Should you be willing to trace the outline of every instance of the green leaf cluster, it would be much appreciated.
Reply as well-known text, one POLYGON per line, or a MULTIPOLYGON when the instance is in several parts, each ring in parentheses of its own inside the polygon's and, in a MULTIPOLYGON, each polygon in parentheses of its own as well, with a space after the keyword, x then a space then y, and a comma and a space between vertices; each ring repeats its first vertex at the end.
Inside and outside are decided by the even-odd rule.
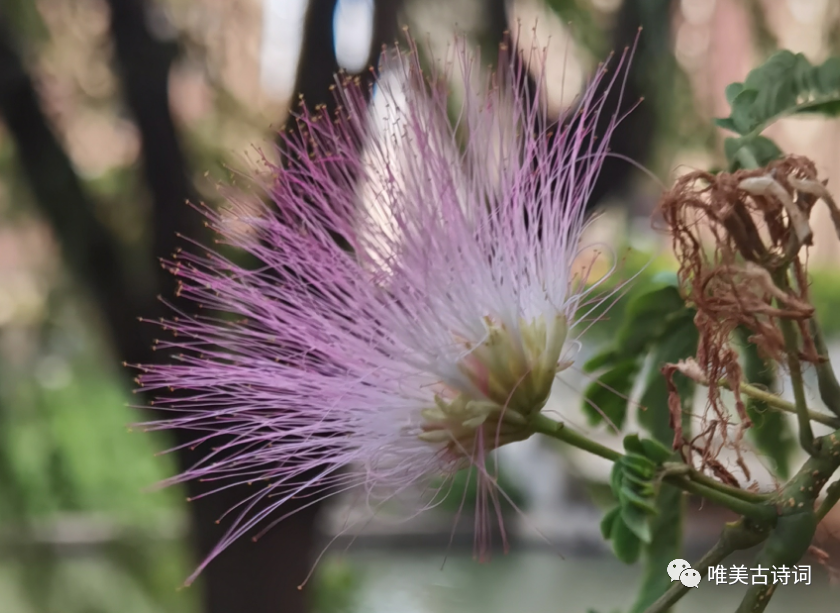
POLYGON ((655 502, 657 488, 654 482, 659 465, 670 458, 671 452, 667 447, 651 439, 641 439, 636 435, 630 435, 624 439, 624 446, 627 453, 613 465, 610 480, 611 488, 619 504, 605 515, 601 523, 602 534, 606 540, 611 540, 616 556, 626 563, 634 563, 641 553, 643 543, 649 544, 652 539, 650 524, 650 518, 658 513, 655 502))
MULTIPOLYGON (((693 322, 695 311, 686 306, 679 292, 676 274, 662 271, 646 281, 628 302, 619 328, 615 331, 612 342, 584 365, 589 372, 602 371, 598 381, 588 387, 584 408, 594 426, 602 420, 601 414, 593 409, 594 404, 620 428, 628 412, 629 398, 637 380, 642 377, 639 403, 638 422, 655 440, 635 442, 637 438, 625 438, 625 449, 656 463, 674 458, 669 447, 673 437, 668 406, 668 387, 659 367, 697 354, 698 332, 693 322)), ((681 556, 681 540, 684 505, 680 490, 664 484, 651 496, 651 489, 639 483, 638 466, 627 471, 622 465, 611 481, 620 506, 607 513, 602 522, 602 534, 612 542, 616 557, 629 564, 643 555, 646 567, 639 593, 631 611, 643 611, 670 586, 661 570, 670 560, 681 556), (622 515, 621 498, 629 502, 630 495, 626 490, 632 483, 642 490, 629 490, 637 495, 649 495, 643 500, 656 511, 639 522, 641 510, 626 506, 627 521, 622 515), (630 526, 641 528, 641 535, 633 531, 630 526)), ((692 402, 695 384, 678 373, 673 379, 686 406, 692 402)), ((684 431, 688 431, 689 424, 683 423, 684 431)))
POLYGON ((735 82, 726 87, 725 94, 731 108, 730 116, 715 120, 718 126, 738 134, 738 137, 727 138, 724 144, 725 153, 732 169, 763 166, 782 155, 781 151, 773 141, 760 135, 765 128, 782 117, 798 114, 819 114, 827 116, 840 116, 840 58, 834 56, 818 66, 812 65, 804 55, 783 50, 774 54, 762 65, 751 71, 744 82, 735 82))
POLYGON ((694 355, 696 348, 696 330, 693 324, 694 311, 686 306, 678 291, 676 277, 671 272, 654 276, 646 290, 638 293, 628 303, 614 341, 584 364, 584 371, 590 373, 601 371, 599 377, 585 389, 583 409, 592 427, 606 421, 620 430, 624 425, 628 410, 628 400, 636 380, 641 373, 647 355, 654 354, 654 371, 648 376, 643 393, 643 402, 646 394, 658 406, 650 406, 639 419, 660 440, 664 440, 656 434, 657 426, 663 419, 666 430, 668 425, 667 400, 651 394, 657 381, 662 378, 657 369, 662 363, 673 361, 694 355))

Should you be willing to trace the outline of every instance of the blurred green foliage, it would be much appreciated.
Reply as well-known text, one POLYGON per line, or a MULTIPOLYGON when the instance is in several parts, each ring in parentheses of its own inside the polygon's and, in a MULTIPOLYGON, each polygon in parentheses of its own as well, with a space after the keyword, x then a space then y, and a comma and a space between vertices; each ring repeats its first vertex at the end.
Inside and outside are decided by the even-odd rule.
POLYGON ((184 541, 186 525, 178 487, 151 494, 147 489, 175 470, 170 456, 156 457, 156 452, 168 445, 162 437, 130 431, 128 424, 147 418, 142 412, 127 407, 126 373, 118 371, 94 327, 85 323, 86 310, 76 296, 59 288, 52 291, 47 319, 34 336, 21 330, 4 330, 3 341, 7 346, 0 359, 0 553, 0 591, 4 613, 111 613, 115 611, 188 613, 196 607, 195 590, 175 591, 189 572, 191 564, 184 541), (8 352, 8 345, 14 343, 16 351, 8 352))
MULTIPOLYGON (((156 513, 172 510, 178 489, 170 489, 153 496, 141 491, 173 471, 169 457, 156 460, 153 455, 158 447, 152 437, 129 433, 127 424, 141 417, 141 413, 113 409, 125 405, 127 399, 119 380, 114 374, 103 376, 102 370, 76 363, 57 373, 45 373, 43 377, 66 378, 66 383, 21 377, 15 382, 4 381, 2 424, 0 444, 8 465, 9 484, 16 495, 13 505, 18 513, 28 517, 44 517, 55 513, 82 511, 95 509, 119 520, 144 522, 156 513)), ((42 358, 41 368, 64 368, 58 358, 42 358)))
POLYGON ((314 579, 314 613, 349 613, 356 611, 357 597, 363 578, 357 569, 342 556, 329 556, 319 563, 314 579))
MULTIPOLYGON (((439 487, 441 492, 446 494, 440 504, 440 508, 448 513, 455 513, 460 512, 469 513, 475 510, 478 491, 478 483, 475 469, 464 469, 455 474, 451 479, 445 482, 438 480, 433 487, 439 487)), ((487 473, 495 477, 495 481, 499 491, 503 491, 506 496, 499 496, 499 502, 504 512, 515 511, 511 506, 511 502, 519 509, 526 508, 527 500, 521 489, 504 469, 502 463, 496 464, 495 458, 491 457, 487 462, 486 467, 487 473)))

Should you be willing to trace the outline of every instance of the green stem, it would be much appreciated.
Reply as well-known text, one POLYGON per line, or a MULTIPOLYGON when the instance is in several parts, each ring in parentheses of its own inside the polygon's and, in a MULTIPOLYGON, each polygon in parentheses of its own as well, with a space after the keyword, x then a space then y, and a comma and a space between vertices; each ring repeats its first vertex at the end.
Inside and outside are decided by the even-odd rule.
POLYGON ((757 521, 772 521, 776 514, 775 507, 763 505, 737 498, 729 491, 722 490, 719 483, 714 487, 694 482, 685 477, 666 477, 665 481, 679 487, 685 491, 702 497, 727 508, 739 514, 757 521))
POLYGON ((814 443, 814 437, 806 401, 801 365, 798 355, 798 350, 795 331, 792 322, 783 319, 780 324, 787 349, 787 358, 795 401, 797 418, 799 429, 799 439, 801 447, 808 453, 813 455, 817 452, 814 443))
MULTIPOLYGON (((664 480, 686 491, 706 498, 740 514, 759 520, 767 520, 775 515, 772 507, 760 505, 767 497, 747 492, 718 482, 686 467, 683 475, 665 475, 664 480)), ((564 423, 555 421, 542 414, 537 414, 529 420, 532 431, 546 435, 613 462, 619 461, 624 455, 566 427, 564 423)))
POLYGON ((534 432, 540 433, 551 437, 598 456, 614 462, 618 461, 623 454, 594 441, 566 427, 564 423, 555 421, 540 413, 532 417, 529 423, 534 432))
MULTIPOLYGON (((839 486, 832 485, 818 511, 814 510, 815 502, 824 486, 840 465, 840 430, 818 439, 815 445, 817 453, 809 457, 794 477, 787 482, 779 494, 776 507, 780 514, 766 543, 755 559, 755 564, 767 567, 796 564, 805 554, 812 541, 819 520, 840 498, 839 486)), ((774 593, 774 585, 752 585, 748 589, 736 613, 763 613, 774 593)))
POLYGON ((772 495, 753 492, 730 486, 722 483, 709 476, 705 475, 694 469, 688 474, 691 481, 716 489, 731 496, 748 502, 760 504, 767 501, 772 498, 772 495))
MULTIPOLYGON (((656 601, 644 612, 646 613, 662 613, 667 611, 683 597, 690 589, 678 581, 672 583, 671 587, 656 601)), ((726 546, 721 538, 698 562, 691 566, 702 574, 706 574, 706 569, 719 563, 735 550, 726 546)))
POLYGON ((760 167, 760 165, 755 157, 747 146, 742 147, 736 152, 735 156, 743 169, 756 169, 760 167))
MULTIPOLYGON (((799 347, 797 335, 791 320, 784 318, 780 318, 779 323, 784 340, 788 366, 794 395, 799 432, 799 439, 800 445, 810 456, 819 453, 814 441, 814 437, 810 419, 809 411, 807 407, 801 364, 799 357, 799 347)), ((790 289, 786 270, 781 270, 775 276, 776 285, 783 291, 787 291, 790 289)))
MULTIPOLYGON (((740 388, 741 392, 750 397, 764 403, 773 408, 792 414, 797 414, 797 409, 795 405, 782 399, 776 395, 756 387, 747 383, 741 383, 740 388)), ((829 415, 811 410, 806 408, 808 418, 812 421, 826 425, 833 428, 840 428, 840 419, 829 415)), ((728 383, 724 380, 719 384, 729 389, 728 383)))
MULTIPOLYGON (((738 522, 727 524, 717 543, 693 566, 701 575, 705 575, 708 568, 718 564, 734 551, 751 547, 761 542, 767 537, 768 531, 763 527, 748 525, 743 519, 738 522)), ((668 591, 648 608, 644 613, 663 613, 667 611, 683 597, 691 589, 684 586, 679 582, 673 582, 668 591)))

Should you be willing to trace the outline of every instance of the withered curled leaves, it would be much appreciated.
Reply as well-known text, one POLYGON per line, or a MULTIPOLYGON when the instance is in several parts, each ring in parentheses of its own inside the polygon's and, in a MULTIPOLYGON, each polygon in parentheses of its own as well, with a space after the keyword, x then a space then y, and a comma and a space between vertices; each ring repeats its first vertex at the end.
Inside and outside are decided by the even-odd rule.
MULTIPOLYGON (((815 364, 819 359, 806 322, 814 312, 809 300, 805 263, 799 252, 812 243, 813 234, 809 222, 812 209, 820 198, 828 205, 840 237, 840 213, 824 182, 820 182, 813 162, 802 156, 789 156, 758 169, 716 174, 700 171, 682 175, 663 196, 659 208, 672 239, 674 252, 679 262, 678 275, 682 292, 688 303, 696 309, 695 323, 700 335, 697 362, 709 384, 709 405, 723 437, 729 420, 721 401, 719 384, 723 379, 734 393, 740 424, 738 439, 751 424, 739 391, 742 375, 737 352, 732 343, 732 333, 741 325, 750 331, 750 339, 765 358, 783 361, 785 344, 778 322, 782 318, 797 322, 803 340, 799 358, 815 364)), ((669 380, 676 370, 670 364, 662 370, 669 380)), ((678 410, 679 403, 678 399, 670 402, 672 413, 678 410)))

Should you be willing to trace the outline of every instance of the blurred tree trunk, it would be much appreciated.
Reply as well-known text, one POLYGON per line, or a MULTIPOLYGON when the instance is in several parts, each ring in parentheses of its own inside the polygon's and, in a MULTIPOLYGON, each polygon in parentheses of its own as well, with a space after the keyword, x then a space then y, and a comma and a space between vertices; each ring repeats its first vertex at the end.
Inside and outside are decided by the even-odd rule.
MULTIPOLYGON (((654 0, 657 4, 656 9, 647 9, 644 5, 651 0, 624 0, 609 34, 610 48, 618 57, 627 48, 632 47, 641 27, 646 27, 637 49, 632 67, 623 86, 620 78, 607 93, 611 78, 601 79, 594 100, 606 95, 603 112, 594 133, 600 138, 614 114, 622 115, 646 96, 651 96, 655 82, 647 72, 654 58, 661 60, 671 52, 666 45, 663 49, 660 41, 668 38, 670 0, 654 0)), ((644 164, 651 153, 655 131, 655 106, 651 102, 637 106, 627 120, 617 126, 610 141, 610 152, 644 164)), ((598 178, 593 187, 588 206, 592 210, 607 196, 619 194, 625 190, 636 168, 627 161, 609 156, 604 162, 598 178)), ((506 31, 516 34, 517 28, 511 28, 509 17, 510 0, 486 0, 484 15, 485 26, 481 37, 482 43, 489 52, 489 45, 501 41, 506 31)), ((530 97, 536 95, 537 84, 529 73, 518 86, 524 88, 530 97)), ((565 120, 573 124, 577 116, 571 113, 565 120)), ((609 67, 614 71, 617 64, 616 56, 609 67)), ((518 53, 513 61, 522 61, 518 53)), ((555 117, 548 120, 555 123, 559 118, 555 117)), ((522 24, 519 28, 530 27, 530 24, 522 24)), ((555 134, 563 133, 558 129, 555 134)))
POLYGON ((339 0, 310 0, 304 21, 304 31, 296 74, 294 93, 291 102, 292 109, 304 103, 310 108, 323 104, 331 106, 334 100, 329 88, 335 83, 334 76, 340 69, 335 53, 333 16, 339 0))
MULTIPOLYGON (((162 356, 153 352, 154 337, 160 332, 156 327, 136 321, 138 314, 150 319, 168 314, 156 297, 158 292, 173 300, 174 278, 160 268, 154 260, 148 262, 148 268, 161 271, 154 286, 140 284, 126 272, 124 248, 97 218, 95 200, 86 192, 66 152, 51 129, 34 86, 9 36, 0 23, 0 114, 15 144, 20 165, 42 213, 55 231, 70 270, 85 285, 100 308, 117 354, 128 363, 151 363, 162 356)), ((122 75, 126 100, 141 133, 144 176, 153 202, 153 256, 166 258, 176 250, 179 232, 194 237, 203 224, 200 215, 185 204, 196 197, 169 107, 168 90, 169 69, 174 58, 173 46, 154 39, 147 26, 147 4, 142 0, 109 0, 116 53, 122 75)), ((297 587, 309 572, 315 510, 305 510, 283 522, 255 544, 245 538, 231 547, 208 567, 200 579, 207 613, 302 613, 306 610, 304 595, 297 587)), ((241 492, 228 490, 190 504, 198 560, 204 558, 223 535, 215 520, 241 500, 241 492)), ((200 459, 199 452, 179 452, 182 469, 200 459)), ((203 492, 202 484, 192 482, 188 487, 191 498, 203 492)), ((189 442, 187 432, 177 432, 178 444, 189 442)))
MULTIPOLYGON (((191 170, 183 152, 169 106, 169 77, 171 66, 177 55, 177 41, 158 38, 151 31, 150 20, 163 18, 152 14, 156 8, 150 0, 107 0, 110 10, 112 38, 124 96, 141 136, 142 171, 153 203, 152 235, 153 253, 156 258, 167 258, 174 254, 180 243, 178 234, 198 238, 203 227, 201 216, 189 206, 188 202, 198 203, 197 194, 190 177, 191 170)), ((176 278, 160 266, 158 277, 158 291, 168 300, 175 298, 176 278)))
MULTIPOLYGON (((629 116, 617 126, 610 141, 610 152, 614 155, 606 159, 592 195, 592 204, 596 203, 606 196, 622 194, 638 171, 631 163, 614 156, 621 155, 640 164, 650 163, 655 143, 654 139, 662 122, 663 109, 658 108, 660 100, 673 88, 676 65, 671 49, 671 21, 673 0, 624 0, 617 14, 610 37, 612 49, 617 56, 638 41, 624 85, 619 78, 608 94, 604 108, 621 116, 638 104, 629 116)), ((606 115, 601 117, 598 133, 606 127, 610 117, 606 115)), ((614 58, 610 68, 617 64, 614 58)), ((601 87, 606 86, 607 78, 601 87)))
POLYGON ((139 310, 153 309, 155 304, 154 293, 149 296, 142 286, 129 279, 123 266, 122 247, 97 216, 95 203, 86 192, 61 144, 52 130, 32 81, 13 43, 12 37, 0 14, 0 114, 15 145, 20 167, 44 216, 54 229, 60 242, 63 258, 72 272, 85 283, 100 307, 119 355, 138 361, 150 360, 153 355, 148 334, 136 321, 139 310))
MULTIPOLYGON (((336 84, 335 75, 340 69, 334 46, 334 32, 333 16, 339 0, 310 0, 304 23, 304 33, 292 101, 292 109, 303 103, 310 109, 323 104, 330 113, 334 110, 336 101, 331 87, 336 84)), ((374 0, 373 32, 369 52, 369 63, 375 64, 382 47, 393 43, 397 32, 397 20, 403 0, 374 0)), ((359 75, 364 89, 371 84, 375 73, 364 69, 359 75)), ((284 128, 292 128, 291 123, 284 128)))

